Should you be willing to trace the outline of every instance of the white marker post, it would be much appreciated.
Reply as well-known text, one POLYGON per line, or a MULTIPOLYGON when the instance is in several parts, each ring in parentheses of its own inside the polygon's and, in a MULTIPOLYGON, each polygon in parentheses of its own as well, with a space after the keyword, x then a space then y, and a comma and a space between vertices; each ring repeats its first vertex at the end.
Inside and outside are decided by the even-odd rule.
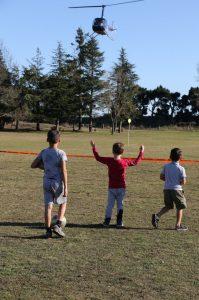
POLYGON ((128 131, 128 145, 129 147, 130 134, 130 129, 131 119, 129 117, 128 122, 129 126, 128 131))

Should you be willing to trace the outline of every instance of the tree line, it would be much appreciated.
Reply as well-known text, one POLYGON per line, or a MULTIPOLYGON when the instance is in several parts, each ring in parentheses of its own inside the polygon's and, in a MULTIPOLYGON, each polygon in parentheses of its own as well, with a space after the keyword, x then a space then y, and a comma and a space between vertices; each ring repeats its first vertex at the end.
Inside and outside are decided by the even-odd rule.
POLYGON ((110 124, 112 135, 116 130, 121 131, 123 125, 127 125, 127 119, 131 118, 135 126, 154 127, 168 125, 179 125, 185 123, 199 124, 199 87, 191 87, 187 95, 182 95, 178 92, 171 92, 161 85, 151 91, 138 85, 139 77, 135 70, 135 65, 129 62, 125 49, 121 49, 118 59, 109 72, 103 69, 104 53, 100 50, 96 38, 90 36, 78 28, 75 37, 75 41, 71 44, 73 48, 73 53, 68 53, 64 48, 61 42, 58 42, 57 47, 52 56, 52 61, 48 73, 44 69, 44 58, 39 48, 37 48, 35 56, 29 61, 29 65, 21 68, 14 64, 9 65, 4 50, 0 47, 0 126, 2 130, 8 121, 15 121, 15 128, 18 129, 20 121, 36 122, 36 130, 40 130, 40 124, 44 122, 52 123, 58 128, 61 123, 70 123, 74 130, 81 130, 84 123, 87 122, 90 133, 96 124, 110 124))

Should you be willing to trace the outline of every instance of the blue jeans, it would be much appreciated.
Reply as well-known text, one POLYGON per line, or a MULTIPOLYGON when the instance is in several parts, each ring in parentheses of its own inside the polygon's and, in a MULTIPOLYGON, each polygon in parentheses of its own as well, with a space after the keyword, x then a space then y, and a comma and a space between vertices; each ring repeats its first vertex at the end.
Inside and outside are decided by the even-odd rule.
POLYGON ((125 194, 125 188, 114 188, 116 189, 109 188, 108 191, 108 201, 106 209, 105 218, 111 218, 112 214, 112 211, 114 207, 115 201, 116 199, 117 203, 117 213, 121 210, 123 209, 123 202, 125 194))

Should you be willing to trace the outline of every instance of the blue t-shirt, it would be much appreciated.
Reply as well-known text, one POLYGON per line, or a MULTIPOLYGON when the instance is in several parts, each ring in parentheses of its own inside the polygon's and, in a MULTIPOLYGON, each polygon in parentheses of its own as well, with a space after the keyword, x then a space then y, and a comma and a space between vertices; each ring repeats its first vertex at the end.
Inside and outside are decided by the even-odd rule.
POLYGON ((63 161, 67 161, 67 157, 65 152, 63 150, 51 148, 50 147, 43 150, 39 153, 38 158, 43 162, 44 166, 44 179, 53 179, 58 181, 62 180, 61 162, 63 161))
POLYGON ((180 166, 179 162, 172 162, 165 165, 164 166, 161 172, 161 174, 165 176, 165 178, 164 189, 181 190, 182 190, 182 185, 181 187, 180 181, 185 178, 186 178, 186 173, 184 167, 180 166))

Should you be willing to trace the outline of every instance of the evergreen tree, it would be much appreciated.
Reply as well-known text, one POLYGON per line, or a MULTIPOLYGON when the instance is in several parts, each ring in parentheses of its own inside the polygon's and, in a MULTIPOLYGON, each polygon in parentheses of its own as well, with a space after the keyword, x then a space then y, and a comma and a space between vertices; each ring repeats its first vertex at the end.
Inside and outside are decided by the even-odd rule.
POLYGON ((29 103, 29 107, 32 114, 32 120, 36 122, 36 130, 39 131, 40 129, 40 123, 43 121, 44 117, 44 100, 45 92, 44 85, 45 77, 43 73, 44 66, 43 68, 44 59, 39 48, 36 49, 36 54, 32 59, 30 62, 29 67, 24 68, 23 73, 23 77, 22 81, 23 89, 25 93, 25 97, 28 101, 29 103))
POLYGON ((97 105, 99 104, 100 98, 101 93, 103 89, 103 82, 102 77, 104 73, 103 69, 102 71, 102 66, 104 59, 103 53, 99 50, 99 48, 97 40, 93 37, 87 41, 86 45, 85 56, 86 54, 84 66, 85 70, 85 87, 87 94, 87 113, 89 117, 89 132, 93 131, 92 130, 93 124, 93 114, 95 109, 97 109, 97 105))
POLYGON ((176 122, 179 124, 183 123, 187 123, 191 121, 192 119, 192 112, 190 108, 191 108, 189 96, 187 95, 183 95, 179 101, 178 106, 178 111, 176 116, 175 117, 176 122))
POLYGON ((117 115, 117 104, 115 95, 115 91, 114 86, 110 78, 111 75, 109 74, 108 78, 105 80, 103 92, 101 95, 101 108, 103 108, 106 110, 108 110, 108 115, 110 116, 112 124, 112 134, 114 134, 115 130, 117 115))
POLYGON ((170 106, 169 108, 170 91, 160 85, 156 89, 148 91, 149 103, 148 108, 148 112, 151 116, 151 126, 157 126, 164 125, 165 121, 168 123, 169 118, 170 120, 169 111, 170 106))
POLYGON ((193 87, 191 88, 190 88, 188 96, 189 96, 190 101, 191 109, 193 116, 197 121, 198 124, 199 122, 198 118, 199 116, 199 87, 193 87))
POLYGON ((52 121, 56 123, 56 128, 59 128, 59 123, 67 120, 69 115, 69 101, 68 80, 68 76, 67 61, 68 57, 60 41, 57 47, 52 58, 51 73, 49 74, 48 79, 46 83, 46 88, 48 89, 48 93, 46 94, 45 111, 46 116, 52 121))
POLYGON ((7 65, 3 49, 0 48, 0 128, 2 128, 3 129, 7 120, 10 119, 10 114, 15 108, 14 102, 13 100, 15 96, 14 90, 13 90, 11 82, 11 73, 7 65))
POLYGON ((155 115, 156 125, 161 126, 167 124, 169 125, 170 121, 170 108, 169 106, 170 92, 169 90, 161 86, 159 86, 154 90, 154 94, 157 100, 156 112, 155 115))
POLYGON ((118 61, 113 68, 113 70, 110 75, 111 97, 111 112, 113 124, 112 127, 112 134, 119 120, 119 132, 121 132, 122 124, 124 120, 131 116, 135 116, 137 112, 136 105, 134 99, 135 96, 138 91, 138 87, 136 83, 138 80, 138 75, 134 72, 135 66, 128 61, 126 53, 124 48, 121 48, 120 55, 118 61))
POLYGON ((73 107, 71 107, 71 114, 73 117, 73 124, 77 118, 78 120, 78 130, 81 130, 82 126, 82 117, 85 112, 86 112, 87 104, 87 96, 88 94, 87 89, 87 85, 85 71, 86 53, 86 43, 88 35, 83 33, 82 29, 78 27, 77 32, 77 34, 75 40, 76 44, 75 51, 75 56, 69 61, 68 66, 69 83, 70 85, 71 95, 72 99, 73 107))
POLYGON ((15 129, 18 130, 19 126, 19 122, 20 120, 24 120, 28 117, 30 112, 25 97, 25 91, 26 91, 23 87, 23 79, 20 75, 20 71, 18 66, 17 65, 13 65, 11 71, 11 83, 13 91, 14 96, 13 101, 14 109, 11 113, 11 114, 15 121, 16 122, 15 129))
POLYGON ((147 115, 149 102, 148 91, 146 88, 139 87, 138 90, 137 94, 135 95, 134 100, 136 104, 136 106, 139 112, 139 116, 140 115, 142 116, 147 115))

